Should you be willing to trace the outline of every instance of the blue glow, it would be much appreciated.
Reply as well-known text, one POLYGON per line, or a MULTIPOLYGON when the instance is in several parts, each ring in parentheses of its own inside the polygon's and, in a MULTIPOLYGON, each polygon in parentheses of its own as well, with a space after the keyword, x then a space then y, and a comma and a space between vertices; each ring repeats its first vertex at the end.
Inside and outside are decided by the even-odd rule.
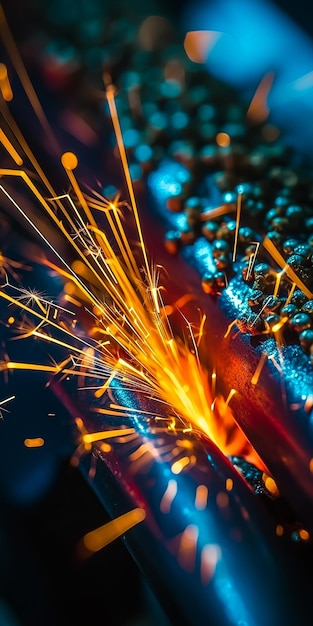
POLYGON ((126 148, 130 148, 135 147, 140 139, 140 132, 133 128, 129 128, 127 129, 123 129, 123 133, 124 143, 126 148))
POLYGON ((184 19, 186 31, 201 30, 213 31, 219 33, 214 46, 210 49, 207 59, 207 67, 212 73, 228 83, 239 87, 243 96, 249 101, 262 78, 269 72, 275 72, 275 79, 268 100, 273 122, 286 129, 286 139, 304 151, 310 151, 313 139, 313 125, 309 123, 313 112, 313 41, 276 6, 263 0, 214 0, 207 2, 200 1, 190 5, 184 19))
POLYGON ((140 161, 145 162, 149 161, 152 157, 153 153, 151 147, 145 144, 142 144, 136 148, 134 153, 136 158, 140 161))
POLYGON ((187 114, 185 112, 181 111, 177 111, 172 115, 171 120, 172 126, 177 129, 181 129, 185 128, 188 124, 189 122, 189 118, 187 114))

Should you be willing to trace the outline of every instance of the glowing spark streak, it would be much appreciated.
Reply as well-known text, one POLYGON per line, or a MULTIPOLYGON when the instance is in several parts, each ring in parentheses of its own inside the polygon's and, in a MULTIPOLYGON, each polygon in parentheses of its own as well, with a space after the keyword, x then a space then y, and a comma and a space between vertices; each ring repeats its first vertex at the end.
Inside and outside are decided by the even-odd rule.
POLYGON ((59 150, 56 141, 37 95, 29 77, 10 30, 2 7, 0 4, 0 30, 2 39, 26 94, 48 138, 51 145, 57 153, 59 150))
POLYGON ((93 553, 97 552, 124 534, 139 523, 145 520, 146 516, 146 511, 140 507, 126 513, 104 525, 86 534, 82 540, 84 548, 93 553))
MULTIPOLYGON (((197 335, 198 335, 197 340, 197 348, 199 347, 201 340, 203 336, 204 327, 206 322, 206 314, 203 314, 199 328, 197 335)), ((213 393, 212 394, 213 396, 213 393)))
POLYGON ((172 479, 171 478, 168 483, 167 487, 163 496, 160 503, 160 511, 165 514, 170 513, 171 508, 173 501, 176 496, 178 487, 177 486, 177 481, 172 479))
POLYGON ((278 294, 280 283, 283 276, 286 271, 288 264, 286 264, 282 270, 282 271, 277 273, 277 274, 274 291, 273 293, 273 297, 276 298, 278 294))
POLYGON ((134 428, 123 429, 119 429, 108 431, 104 431, 92 433, 88 433, 84 434, 82 438, 84 443, 92 443, 108 439, 122 436, 132 434, 136 432, 134 428))
MULTIPOLYGON (((35 224, 15 201, 2 185, 0 185, 1 190, 18 210, 24 218, 52 251, 67 269, 75 282, 81 289, 83 293, 87 293, 92 302, 102 309, 101 305, 92 293, 82 282, 72 269, 35 224)), ((22 171, 0 169, 0 176, 4 175, 13 176, 19 176, 23 179, 46 210, 50 216, 60 229, 67 239, 76 250, 80 256, 82 256, 81 252, 70 237, 63 225, 57 219, 37 189, 33 184, 26 173, 22 171)), ((89 267, 92 268, 85 257, 84 260, 89 267)))
POLYGON ((216 389, 216 385, 217 375, 215 369, 214 369, 211 376, 212 385, 211 389, 212 393, 213 402, 214 404, 216 389))
POLYGON ((17 165, 21 166, 23 165, 23 161, 19 154, 17 152, 12 144, 2 129, 0 127, 0 141, 17 165))
POLYGON ((45 443, 43 438, 39 437, 35 438, 26 438, 24 441, 25 448, 26 447, 31 448, 35 448, 42 447, 44 444, 45 443))
POLYGON ((263 352, 261 356, 255 371, 251 379, 251 384, 256 385, 258 382, 265 363, 267 359, 267 355, 268 356, 266 352, 263 352))
POLYGON ((268 252, 278 265, 285 271, 288 276, 297 286, 309 299, 313 299, 313 294, 303 282, 295 272, 288 264, 286 266, 286 261, 270 239, 266 237, 263 242, 263 245, 268 252))
MULTIPOLYGON (((68 368, 64 369, 58 365, 46 365, 34 363, 29 363, 17 362, 7 361, 9 362, 0 363, 0 371, 9 370, 21 370, 34 371, 47 372, 57 374, 61 373, 63 374, 81 376, 81 372, 77 372, 74 370, 68 368)), ((89 373, 88 375, 95 378, 99 378, 99 374, 95 374, 89 373)))
POLYGON ((196 553, 197 547, 197 543, 199 535, 199 530, 197 526, 193 525, 188 525, 182 534, 178 551, 178 560, 182 568, 189 572, 193 572, 195 568, 196 553))
POLYGON ((209 210, 202 213, 200 217, 201 221, 205 221, 218 218, 218 217, 232 213, 236 211, 236 205, 235 203, 231 203, 229 204, 225 204, 215 208, 209 210))
POLYGON ((8 76, 7 68, 5 64, 1 63, 0 66, 0 88, 2 96, 5 101, 9 102, 13 100, 13 94, 12 90, 8 76))
POLYGON ((115 377, 117 373, 116 369, 114 370, 113 370, 108 378, 104 384, 99 388, 95 391, 94 396, 97 398, 103 397, 102 396, 108 388, 115 377))
POLYGON ((237 249, 238 237, 240 221, 242 204, 242 193, 239 192, 238 195, 237 202, 236 223, 235 233, 234 242, 233 254, 232 258, 232 262, 235 262, 236 258, 237 249))
POLYGON ((14 395, 11 396, 1 401, 0 402, 0 406, 1 406, 15 399, 16 396, 14 395))
POLYGON ((229 406, 228 405, 233 397, 237 392, 236 390, 232 388, 229 393, 225 402, 225 406, 229 406))
POLYGON ((227 338, 230 334, 232 328, 236 325, 237 325, 238 321, 238 319, 235 319, 234 321, 229 324, 226 332, 224 335, 224 338, 227 338))
POLYGON ((125 263, 130 271, 133 271, 136 275, 139 280, 140 276, 138 272, 138 267, 135 260, 119 216, 117 207, 115 206, 114 202, 110 202, 108 206, 102 202, 103 203, 96 203, 92 202, 89 202, 89 206, 101 211, 105 213, 107 219, 122 255, 125 263), (114 222, 111 216, 111 212, 113 212, 117 226, 115 226, 114 222))
POLYGON ((106 91, 107 100, 113 125, 121 160, 130 198, 134 216, 140 243, 145 265, 145 269, 147 274, 148 283, 150 287, 153 286, 152 281, 151 273, 142 232, 139 216, 137 205, 134 193, 133 186, 129 170, 125 147, 122 134, 115 102, 115 94, 113 85, 108 85, 106 91))
POLYGON ((61 162, 64 168, 72 186, 77 197, 81 205, 90 224, 94 226, 96 225, 95 221, 82 192, 77 181, 73 171, 78 166, 78 160, 75 154, 70 152, 64 153, 61 157, 61 162))
POLYGON ((292 286, 288 295, 288 297, 286 301, 285 306, 287 306, 290 302, 294 293, 296 287, 296 283, 294 282, 293 282, 292 286))
POLYGON ((250 255, 249 262, 246 276, 246 280, 249 280, 252 274, 253 268, 255 264, 258 253, 260 246, 260 242, 251 242, 252 245, 253 243, 256 247, 254 253, 250 255))
MULTIPOLYGON (((0 291, 0 297, 6 300, 15 305, 24 311, 31 314, 33 316, 39 318, 43 322, 49 322, 49 325, 53 327, 80 342, 85 346, 92 348, 94 347, 84 339, 82 339, 79 335, 75 335, 69 331, 64 327, 50 320, 45 316, 25 305, 8 294, 1 290, 0 291)), ((75 346, 70 348, 73 350, 76 350, 75 346)))
POLYGON ((207 506, 208 496, 208 488, 204 485, 198 485, 196 492, 195 502, 195 506, 197 510, 205 510, 207 506))

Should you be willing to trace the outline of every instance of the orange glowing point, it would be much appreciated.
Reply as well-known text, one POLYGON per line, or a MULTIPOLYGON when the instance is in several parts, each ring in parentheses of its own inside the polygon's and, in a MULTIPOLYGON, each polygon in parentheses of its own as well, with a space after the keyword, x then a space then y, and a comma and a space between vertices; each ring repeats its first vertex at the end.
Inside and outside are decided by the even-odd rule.
POLYGON ((145 510, 141 508, 137 508, 128 512, 100 527, 88 533, 83 537, 81 547, 85 548, 85 555, 87 556, 86 551, 90 553, 95 553, 97 552, 123 535, 132 528, 141 522, 145 520, 146 516, 145 510))
POLYGON ((222 554, 220 546, 216 544, 208 544, 203 547, 201 554, 201 581, 202 585, 207 585, 213 577, 214 575, 217 564, 221 559, 222 554))
POLYGON ((43 446, 45 442, 43 438, 39 437, 35 438, 26 438, 24 441, 24 443, 25 447, 32 448, 36 448, 41 447, 43 446))
POLYGON ((284 533, 284 527, 280 524, 279 523, 276 527, 276 535, 278 536, 282 536, 284 533))
POLYGON ((16 319, 12 316, 10 316, 7 321, 8 324, 10 325, 14 324, 15 320, 16 319))
POLYGON ((309 468, 311 473, 313 474, 313 458, 311 458, 309 464, 309 468))
POLYGON ((279 491, 276 483, 274 479, 270 476, 269 476, 265 473, 263 473, 262 478, 264 482, 266 488, 273 496, 277 496, 279 495, 279 491))
POLYGON ((61 163, 65 170, 75 193, 83 209, 88 220, 91 225, 96 226, 95 221, 90 210, 73 172, 78 166, 78 158, 74 153, 70 152, 62 153, 61 159, 61 163))
POLYGON ((176 461, 172 464, 171 469, 172 473, 176 475, 180 474, 183 470, 184 468, 188 466, 190 462, 190 458, 185 456, 180 459, 176 461))
POLYGON ((263 352, 261 356, 255 371, 251 379, 251 384, 256 385, 258 382, 264 366, 268 356, 266 352, 263 352))
POLYGON ((101 431, 93 433, 88 433, 84 434, 82 438, 83 442, 88 444, 103 440, 121 436, 126 435, 132 434, 135 432, 134 428, 130 428, 126 429, 120 429, 105 431, 101 431))
POLYGON ((227 478, 226 481, 226 489, 227 491, 231 491, 233 488, 233 480, 231 478, 227 478))
POLYGON ((195 506, 197 510, 205 510, 207 506, 208 496, 208 488, 204 485, 198 485, 197 490, 196 488, 195 506))
POLYGON ((176 480, 171 479, 168 483, 166 490, 163 496, 162 497, 160 504, 160 511, 165 514, 170 513, 171 507, 174 499, 177 493, 177 484, 176 480))
POLYGON ((225 493, 227 492, 219 492, 216 497, 216 502, 218 506, 218 507, 223 509, 228 507, 229 505, 229 496, 225 493))
POLYGON ((77 168, 78 164, 78 159, 76 155, 72 152, 67 152, 62 154, 61 159, 62 166, 68 171, 72 171, 77 168))
POLYGON ((230 137, 227 133, 223 132, 219 132, 216 136, 216 142, 219 147, 227 147, 229 146, 231 142, 231 138, 230 137))
POLYGON ((299 532, 299 534, 300 538, 304 541, 308 541, 310 538, 310 533, 305 529, 301 529, 299 532))
POLYGON ((181 536, 180 543, 178 550, 178 561, 183 569, 189 572, 193 572, 195 569, 196 554, 197 548, 197 543, 199 534, 199 530, 197 526, 193 525, 188 525, 184 531, 181 536))

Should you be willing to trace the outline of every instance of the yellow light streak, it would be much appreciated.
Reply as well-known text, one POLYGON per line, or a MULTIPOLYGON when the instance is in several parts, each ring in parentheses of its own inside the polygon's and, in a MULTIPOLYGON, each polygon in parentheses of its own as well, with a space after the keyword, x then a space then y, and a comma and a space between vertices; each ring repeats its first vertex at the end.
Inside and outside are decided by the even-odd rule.
POLYGON ((140 508, 136 508, 128 512, 102 526, 86 534, 83 538, 81 546, 82 546, 90 553, 95 553, 97 552, 123 535, 138 524, 146 519, 146 513, 144 509, 140 508))
POLYGON ((307 297, 309 299, 313 299, 313 294, 308 288, 305 284, 290 266, 291 265, 287 264, 284 258, 270 239, 266 237, 263 242, 264 247, 279 267, 284 270, 287 275, 307 297))
POLYGON ((242 204, 242 193, 240 192, 239 191, 237 199, 236 218, 236 223, 234 241, 233 253, 232 258, 232 262, 235 262, 236 258, 239 229, 240 223, 242 204))
POLYGON ((5 101, 9 102, 13 100, 13 94, 11 86, 9 79, 6 65, 2 63, 0 63, 0 89, 2 96, 5 101))
POLYGON ((107 439, 118 437, 135 433, 135 428, 126 428, 124 429, 118 429, 98 432, 92 433, 87 433, 83 435, 82 439, 84 443, 92 443, 100 441, 107 439))
POLYGON ((268 356, 266 352, 264 351, 261 356, 255 371, 251 379, 251 384, 256 385, 258 382, 264 366, 268 356))
POLYGON ((0 127, 0 141, 17 165, 21 166, 23 165, 23 161, 21 157, 15 149, 14 147, 2 129, 0 127))

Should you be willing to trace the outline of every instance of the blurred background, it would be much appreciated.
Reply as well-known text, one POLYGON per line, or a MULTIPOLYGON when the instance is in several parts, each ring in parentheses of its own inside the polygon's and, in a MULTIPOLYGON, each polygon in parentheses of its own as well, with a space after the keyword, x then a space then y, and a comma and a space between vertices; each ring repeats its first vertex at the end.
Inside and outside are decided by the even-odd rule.
MULTIPOLYGON (((83 626, 95 623, 111 626, 166 626, 168 622, 120 539, 85 562, 77 561, 75 549, 78 541, 86 533, 109 519, 86 480, 69 462, 77 445, 77 435, 70 415, 46 383, 44 376, 25 372, 18 372, 7 378, 0 372, 0 410, 3 406, 0 424, 0 626, 83 626), (24 439, 42 437, 46 445, 36 448, 28 448, 24 439), (1 406, 1 402, 12 396, 16 397, 1 406)), ((21 4, 11 0, 2 3, 14 36, 31 67, 38 85, 47 78, 53 96, 48 108, 59 107, 68 76, 82 62, 85 68, 78 97, 83 98, 86 72, 98 72, 99 54, 119 55, 119 48, 128 44, 143 22, 151 15, 164 17, 175 32, 175 44, 185 48, 192 60, 236 91, 248 103, 264 76, 273 77, 268 99, 272 123, 283 127, 285 140, 295 147, 297 155, 305 159, 312 157, 313 127, 313 72, 312 9, 302 0, 296 3, 237 0, 208 0, 200 2, 132 2, 130 19, 128 3, 110 3, 103 0, 26 0, 21 4), (110 47, 101 41, 104 23, 111 33, 110 47), (191 36, 192 49, 186 44, 188 32, 191 36)), ((40 361, 42 348, 26 342, 8 342, 7 311, 2 310, 0 329, 1 360, 5 359, 9 349, 11 359, 40 361)), ((23 235, 7 215, 0 214, 0 248, 7 257, 22 258, 23 235)), ((61 286, 37 266, 32 273, 22 270, 24 285, 41 284, 50 297, 57 297, 61 286)), ((155 33, 156 39, 162 35, 166 37, 164 31, 155 33)), ((123 70, 123 57, 116 66, 123 70)))

